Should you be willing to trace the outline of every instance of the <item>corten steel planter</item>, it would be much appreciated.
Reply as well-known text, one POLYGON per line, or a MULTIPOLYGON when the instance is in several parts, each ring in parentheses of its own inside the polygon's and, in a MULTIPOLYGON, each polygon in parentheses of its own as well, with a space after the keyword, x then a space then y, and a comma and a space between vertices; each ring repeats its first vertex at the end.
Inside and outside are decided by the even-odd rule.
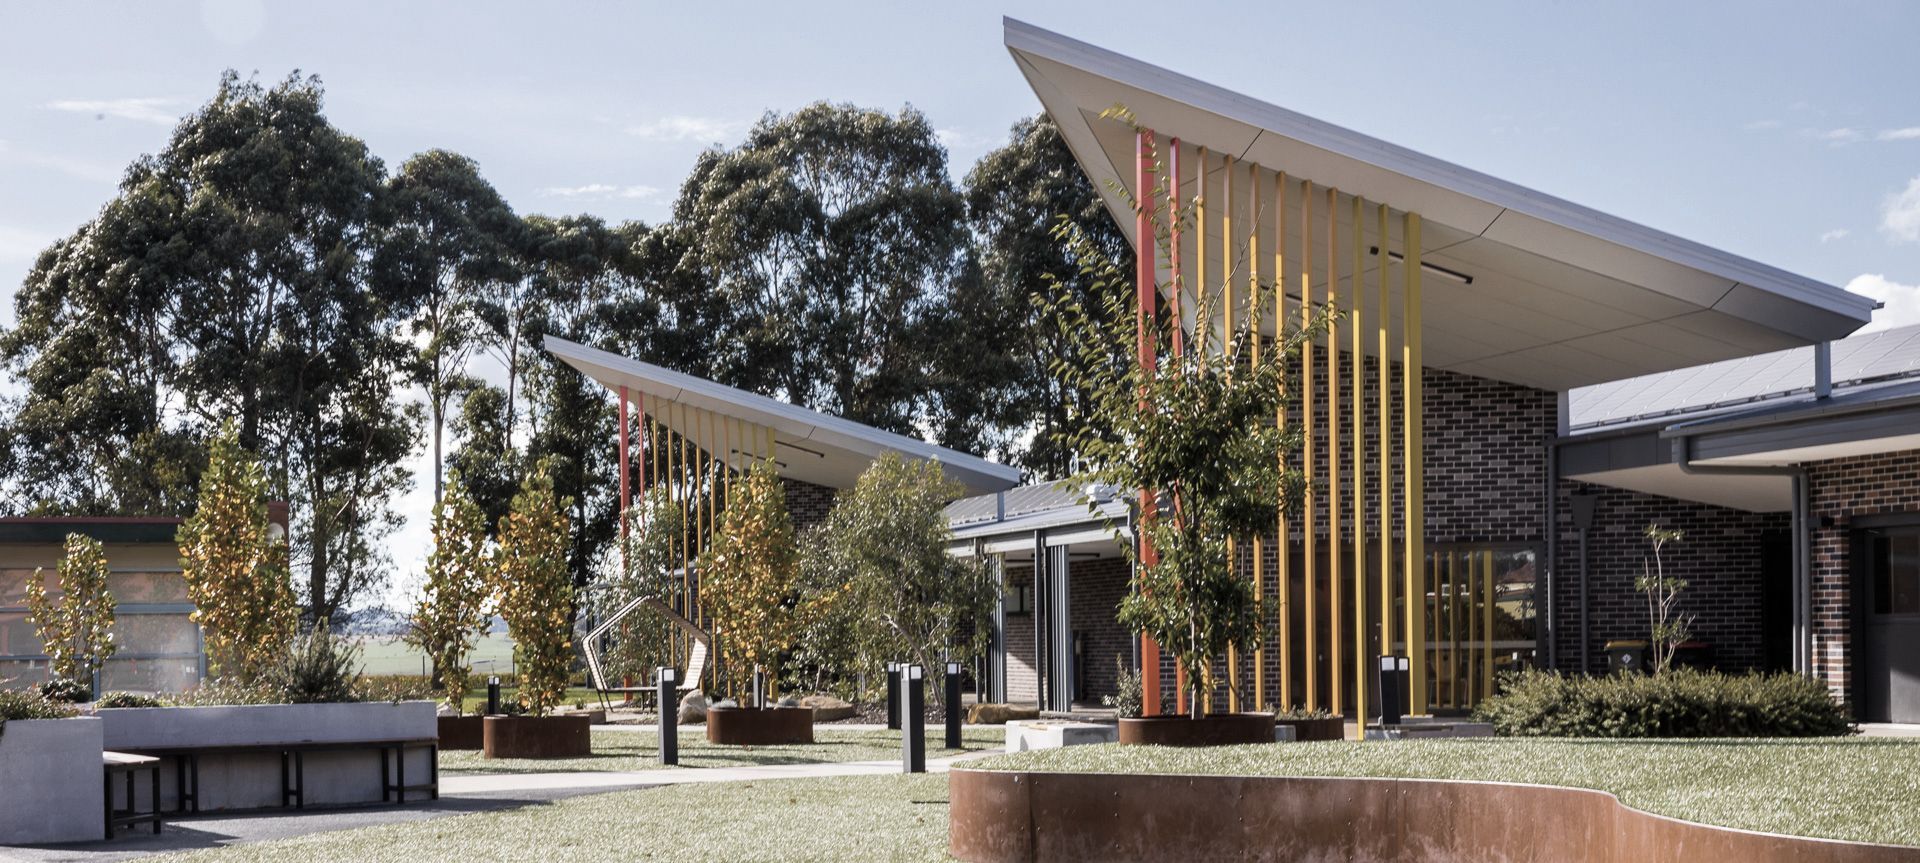
POLYGON ((712 743, 730 745, 810 744, 814 742, 813 726, 814 712, 812 708, 798 707, 748 708, 744 707, 709 708, 706 721, 707 740, 712 743))
POLYGON ((437 718, 439 746, 440 750, 482 750, 484 742, 483 715, 471 716, 443 716, 437 718))
POLYGON ((590 756, 590 722, 585 717, 565 716, 486 716, 483 725, 483 753, 485 758, 548 758, 590 756))
POLYGON ((1920 848, 1794 837, 1702 825, 1630 809, 1608 793, 1574 788, 1439 780, 1032 773, 956 769, 949 773, 951 854, 970 863, 1103 860, 1166 861, 1212 860, 1473 863, 1496 860, 1511 863, 1645 863, 1650 860, 1704 863, 1889 863, 1920 859, 1920 848))
POLYGON ((1180 716, 1161 716, 1119 719, 1118 742, 1125 745, 1156 745, 1189 747, 1273 743, 1275 739, 1275 717, 1269 713, 1215 713, 1196 719, 1180 716))
POLYGON ((1294 741, 1337 741, 1345 739, 1345 722, 1341 716, 1306 719, 1276 719, 1276 725, 1288 726, 1295 729, 1294 741))

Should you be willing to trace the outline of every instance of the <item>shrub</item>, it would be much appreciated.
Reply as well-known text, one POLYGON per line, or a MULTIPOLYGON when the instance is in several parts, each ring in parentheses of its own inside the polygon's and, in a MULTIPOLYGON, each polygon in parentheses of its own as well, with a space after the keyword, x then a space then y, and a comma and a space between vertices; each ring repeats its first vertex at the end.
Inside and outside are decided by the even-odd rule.
POLYGON ((355 685, 360 669, 360 650, 358 646, 331 633, 328 620, 323 619, 303 636, 299 637, 271 676, 271 685, 278 690, 284 703, 332 703, 357 701, 355 685))
POLYGON ((74 716, 77 712, 70 706, 52 702, 36 693, 17 691, 0 690, 0 734, 4 734, 5 722, 12 720, 56 719, 74 716))
POLYGON ((1142 675, 1136 670, 1131 670, 1116 656, 1116 694, 1102 696, 1102 703, 1107 706, 1114 707, 1119 718, 1140 718, 1143 714, 1143 692, 1142 675))
POLYGON ((762 670, 777 681, 781 654, 791 649, 796 634, 795 607, 798 593, 796 548, 784 490, 770 460, 753 464, 743 481, 735 484, 714 543, 699 561, 701 605, 724 635, 720 642, 724 664, 730 674, 749 679, 753 670, 762 670))
POLYGON ((1334 716, 1329 710, 1322 708, 1308 708, 1298 705, 1284 709, 1273 709, 1270 705, 1269 710, 1274 713, 1277 720, 1290 720, 1295 721, 1328 719, 1334 716))
POLYGON ((92 696, 92 688, 90 682, 64 677, 55 677, 42 684, 39 690, 41 696, 49 701, 59 703, 82 703, 90 700, 92 696))
POLYGON ((102 695, 95 703, 96 708, 110 709, 117 708, 149 708, 169 706, 169 702, 159 697, 126 692, 111 692, 102 695))
POLYGON ((1492 723, 1498 735, 1509 736, 1632 738, 1763 737, 1802 737, 1840 735, 1849 732, 1850 723, 1844 706, 1832 699, 1822 682, 1797 674, 1729 674, 1678 669, 1663 675, 1564 676, 1553 672, 1529 670, 1502 677, 1502 693, 1484 701, 1474 712, 1477 719, 1492 723))
POLYGON ((487 612, 488 568, 491 564, 487 541, 485 514, 469 492, 466 482, 456 470, 432 513, 433 549, 427 560, 427 581, 415 609, 405 641, 426 653, 433 662, 433 679, 444 689, 446 702, 458 709, 471 676, 466 657, 491 620, 487 612))
MULTIPOLYGON (((384 675, 380 676, 362 676, 354 683, 357 700, 371 702, 396 702, 414 700, 434 700, 437 696, 430 677, 417 675, 384 675)), ((447 691, 445 702, 456 710, 461 708, 464 692, 447 691)))
POLYGON ((195 688, 171 694, 165 699, 177 706, 211 706, 272 704, 285 703, 283 690, 267 681, 244 682, 233 680, 214 678, 205 681, 195 688))

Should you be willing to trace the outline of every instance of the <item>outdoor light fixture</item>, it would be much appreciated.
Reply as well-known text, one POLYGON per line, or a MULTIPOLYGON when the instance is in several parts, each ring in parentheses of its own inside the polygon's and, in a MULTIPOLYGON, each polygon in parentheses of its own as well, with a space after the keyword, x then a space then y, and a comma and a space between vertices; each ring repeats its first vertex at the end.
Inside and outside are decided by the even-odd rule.
POLYGON ((802 447, 786 441, 775 440, 776 445, 786 447, 816 456, 823 459, 826 457, 825 453, 802 447))
MULTIPOLYGON (((1474 282, 1474 278, 1470 275, 1422 260, 1420 269, 1470 285, 1474 282)), ((1398 252, 1389 251, 1387 255, 1393 262, 1404 262, 1404 255, 1398 252)), ((1378 256, 1380 252, 1379 246, 1369 246, 1369 254, 1378 256)))

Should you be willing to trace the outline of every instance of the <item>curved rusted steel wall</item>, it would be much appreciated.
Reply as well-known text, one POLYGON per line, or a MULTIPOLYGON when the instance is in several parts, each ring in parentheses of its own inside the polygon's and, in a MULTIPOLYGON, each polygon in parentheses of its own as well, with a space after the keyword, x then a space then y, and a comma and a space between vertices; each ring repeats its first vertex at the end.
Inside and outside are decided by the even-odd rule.
POLYGON ((953 770, 950 775, 952 854, 971 863, 1156 860, 1389 861, 1500 863, 1663 863, 1888 863, 1920 860, 1920 848, 1845 842, 1756 833, 1687 822, 1630 809, 1608 793, 1573 788, 1434 780, 1027 773, 953 770))

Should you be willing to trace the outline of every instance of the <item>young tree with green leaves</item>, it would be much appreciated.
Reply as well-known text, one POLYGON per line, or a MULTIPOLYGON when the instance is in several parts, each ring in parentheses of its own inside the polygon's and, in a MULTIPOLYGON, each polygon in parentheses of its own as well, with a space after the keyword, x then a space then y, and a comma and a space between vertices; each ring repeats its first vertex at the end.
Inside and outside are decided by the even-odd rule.
MULTIPOLYGON (((809 596, 819 606, 808 616, 827 624, 809 633, 832 640, 851 633, 855 665, 842 673, 865 672, 876 677, 883 662, 904 659, 935 670, 947 661, 972 662, 985 651, 990 633, 988 622, 998 592, 982 560, 956 558, 946 551, 952 536, 943 508, 966 492, 934 461, 910 460, 890 451, 872 464, 851 489, 841 494, 824 522, 809 537, 809 596)), ((814 649, 822 658, 847 651, 816 643, 814 649)))
MULTIPOLYGON (((1072 221, 1063 217, 1056 223, 1056 237, 1089 266, 1100 305, 1088 306, 1081 289, 1058 282, 1045 307, 1068 349, 1053 365, 1067 385, 1090 396, 1092 421, 1063 431, 1062 445, 1086 458, 1088 467, 1076 481, 1148 490, 1172 504, 1134 525, 1143 542, 1127 546, 1137 576, 1120 609, 1120 620, 1171 652, 1197 693, 1215 686, 1212 660, 1233 645, 1257 643, 1265 620, 1250 581, 1238 576, 1229 553, 1229 542, 1268 532, 1282 513, 1296 514, 1306 485, 1295 455, 1303 443, 1300 425, 1278 426, 1278 411, 1295 407, 1299 392, 1288 369, 1297 367, 1301 346, 1330 327, 1337 313, 1326 305, 1305 325, 1262 340, 1260 363, 1250 361, 1261 322, 1271 319, 1276 285, 1262 283, 1228 337, 1212 326, 1195 327, 1179 355, 1170 350, 1173 321, 1159 315, 1150 334, 1160 358, 1154 369, 1112 359, 1130 354, 1139 334, 1127 306, 1129 294, 1112 289, 1135 278, 1072 221)), ((1228 270, 1219 283, 1156 285, 1164 295, 1185 295, 1195 308, 1193 320, 1214 321, 1225 285, 1246 275, 1228 270)), ((1193 230, 1187 201, 1151 211, 1152 241, 1165 254, 1174 224, 1193 230)), ((1196 696, 1189 701, 1197 719, 1203 700, 1196 696)))
POLYGON ((756 462, 734 486, 713 544, 698 562, 701 607, 715 622, 724 664, 744 675, 754 670, 766 671, 769 680, 778 681, 781 655, 791 649, 795 634, 796 605, 798 601, 798 554, 783 487, 771 461, 756 462))
POLYGON ((495 602, 515 643, 515 667, 519 677, 518 700, 534 715, 545 715, 557 706, 566 689, 573 655, 572 646, 575 589, 566 564, 569 527, 566 510, 570 503, 555 495, 550 460, 542 459, 523 479, 520 490, 499 525, 495 573, 495 602))
POLYGON ((1643 559, 1643 572, 1636 580, 1636 589, 1647 597, 1650 625, 1650 646, 1654 675, 1665 674, 1670 668, 1679 645, 1692 637, 1693 614, 1677 614, 1676 607, 1680 593, 1688 587, 1688 581, 1665 573, 1663 555, 1666 546, 1680 542, 1685 535, 1681 530, 1661 527, 1658 523, 1651 523, 1642 531, 1650 546, 1650 559, 1643 559))
POLYGON ((459 474, 455 473, 433 509, 432 534, 434 545, 426 563, 426 580, 404 641, 422 650, 431 660, 434 686, 445 692, 447 703, 457 710, 462 706, 470 671, 465 661, 480 635, 486 631, 490 617, 487 606, 491 560, 484 514, 467 492, 459 474))
POLYGON ((25 591, 29 617, 49 659, 50 679, 91 685, 92 677, 118 649, 112 630, 115 618, 115 602, 108 589, 109 569, 101 542, 76 532, 65 538, 63 556, 57 566, 58 600, 48 599, 43 572, 37 568, 25 591))
POLYGON ((241 445, 237 424, 228 421, 212 442, 207 468, 201 478, 198 507, 180 526, 177 536, 182 572, 195 609, 190 616, 201 628, 212 674, 244 685, 258 681, 282 659, 300 618, 287 567, 286 539, 272 535, 267 507, 268 479, 260 460, 241 445))

